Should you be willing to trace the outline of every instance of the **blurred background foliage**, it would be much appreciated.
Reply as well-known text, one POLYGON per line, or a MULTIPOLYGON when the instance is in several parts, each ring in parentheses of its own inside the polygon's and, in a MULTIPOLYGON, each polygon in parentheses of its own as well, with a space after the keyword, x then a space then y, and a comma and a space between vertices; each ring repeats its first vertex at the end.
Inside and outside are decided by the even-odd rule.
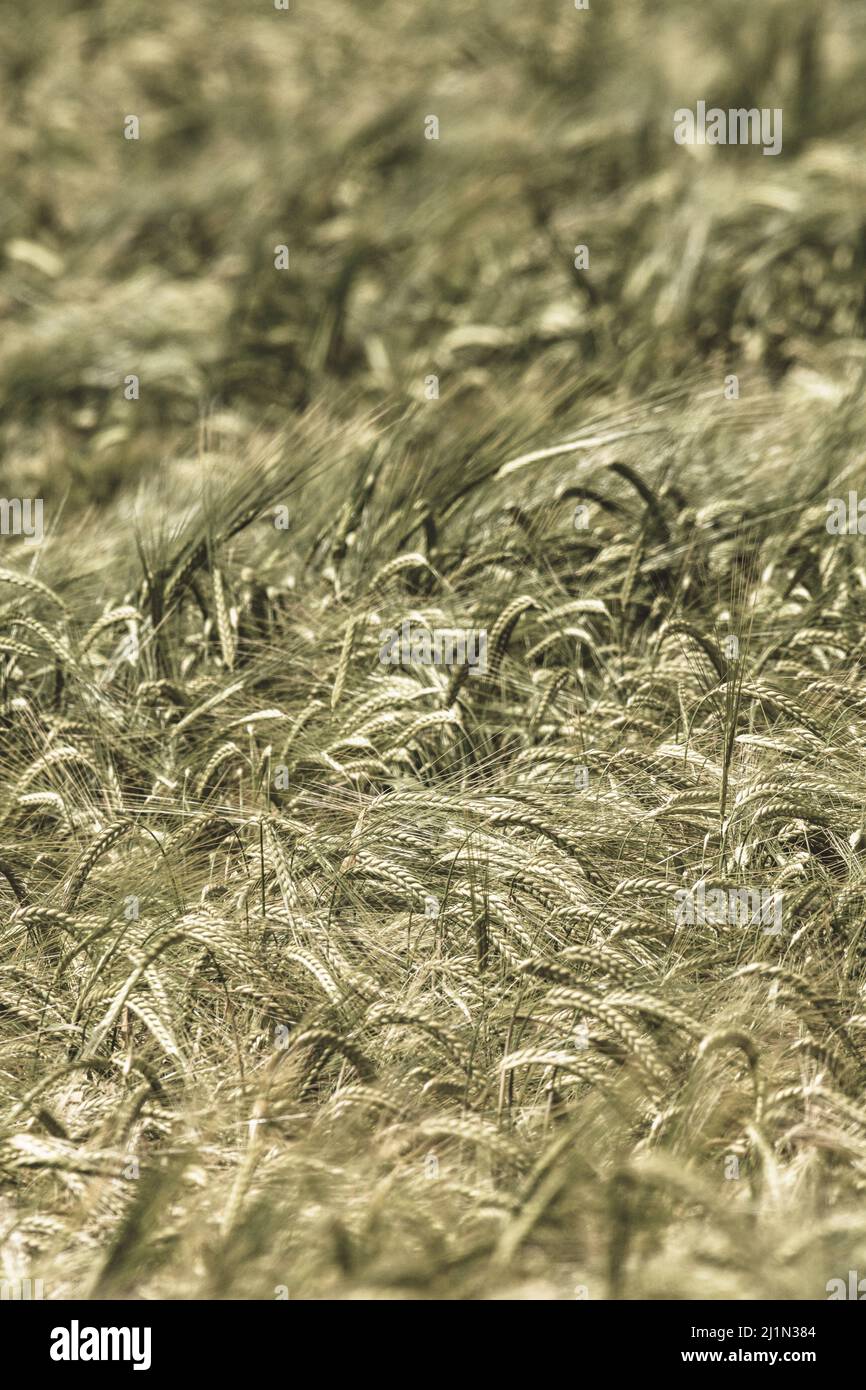
MULTIPOLYGON (((437 439, 461 439, 469 420, 523 412, 554 387, 553 416, 586 391, 635 392, 705 363, 779 380, 793 369, 833 378, 861 363, 866 297, 866 11, 859 0, 735 0, 719 6, 678 0, 596 0, 583 12, 567 0, 295 0, 282 12, 268 0, 44 1, 29 7, 3 2, 0 254, 0 394, 4 487, 101 503, 121 481, 189 447, 202 417, 239 436, 318 404, 345 421, 382 405, 401 414, 424 397, 424 378, 439 375, 445 408, 436 413, 437 439), (673 111, 702 97, 710 104, 783 107, 784 152, 768 159, 758 147, 684 148, 673 143, 673 111), (123 378, 133 372, 142 379, 139 402, 124 400, 123 378), (289 246, 289 270, 274 269, 274 247, 289 246), (140 119, 139 141, 122 136, 128 114, 140 119), (588 270, 573 267, 578 244, 590 247, 588 270), (425 139, 426 116, 440 121, 440 139, 425 139)), ((418 441, 432 426, 418 411, 418 441)))

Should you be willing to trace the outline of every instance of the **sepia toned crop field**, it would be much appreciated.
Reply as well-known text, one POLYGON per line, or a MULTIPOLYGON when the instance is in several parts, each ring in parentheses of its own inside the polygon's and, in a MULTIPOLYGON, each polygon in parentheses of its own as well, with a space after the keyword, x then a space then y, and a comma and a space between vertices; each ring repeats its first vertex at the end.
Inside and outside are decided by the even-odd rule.
POLYGON ((828 1299, 866 1267, 866 19, 859 0, 593 0, 587 11, 566 0, 190 0, 45 0, 27 7, 0 2, 0 897, 0 1276, 4 1297, 37 1280, 47 1299, 828 1299), (675 112, 708 108, 783 112, 780 145, 677 142, 675 112))

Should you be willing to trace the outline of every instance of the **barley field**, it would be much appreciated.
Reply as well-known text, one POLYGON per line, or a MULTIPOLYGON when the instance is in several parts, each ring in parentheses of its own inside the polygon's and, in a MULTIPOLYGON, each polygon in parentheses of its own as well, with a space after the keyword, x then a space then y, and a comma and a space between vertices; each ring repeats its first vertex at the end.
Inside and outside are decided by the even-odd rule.
POLYGON ((866 15, 859 0, 594 0, 583 10, 568 0, 190 0, 45 0, 28 7, 2 2, 0 283, 0 1280, 41 1279, 46 1298, 206 1300, 826 1300, 866 1259, 866 540, 858 529, 858 487, 866 500, 866 15), (783 147, 676 143, 673 113, 698 104, 784 112, 783 147))

